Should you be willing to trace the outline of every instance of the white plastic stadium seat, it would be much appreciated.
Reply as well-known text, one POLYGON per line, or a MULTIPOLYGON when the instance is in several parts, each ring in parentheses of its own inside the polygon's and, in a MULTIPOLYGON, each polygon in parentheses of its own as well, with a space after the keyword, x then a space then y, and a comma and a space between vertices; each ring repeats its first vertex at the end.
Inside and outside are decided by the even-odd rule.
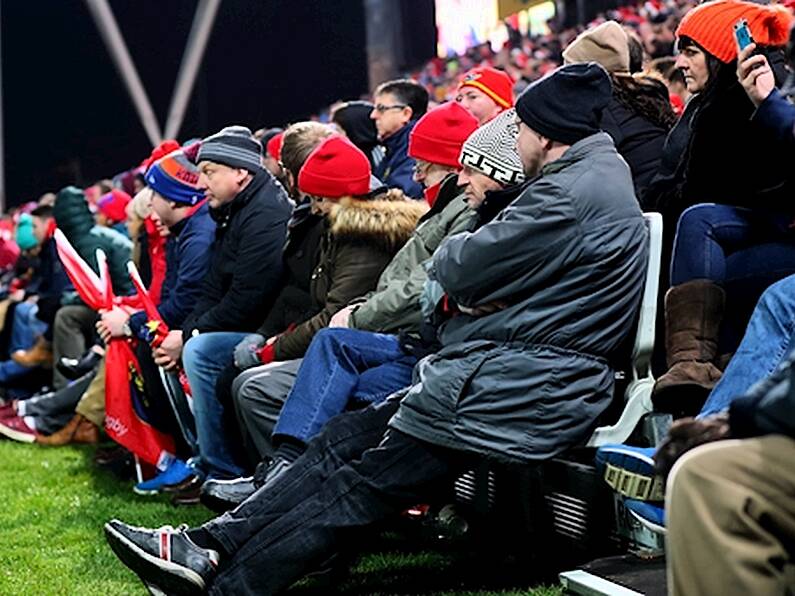
POLYGON ((647 272, 634 345, 632 352, 632 378, 625 392, 626 403, 620 418, 614 425, 597 428, 587 443, 588 447, 597 447, 608 444, 625 442, 645 414, 650 413, 653 408, 651 397, 654 381, 651 370, 651 359, 654 346, 656 317, 662 244, 662 216, 658 213, 643 214, 649 230, 649 255, 647 272))

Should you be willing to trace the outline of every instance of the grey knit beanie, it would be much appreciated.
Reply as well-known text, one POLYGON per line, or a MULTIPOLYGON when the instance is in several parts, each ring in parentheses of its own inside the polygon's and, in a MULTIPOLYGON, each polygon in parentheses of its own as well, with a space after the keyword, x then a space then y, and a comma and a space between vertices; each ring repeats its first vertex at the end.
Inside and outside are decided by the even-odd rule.
POLYGON ((198 154, 197 163, 205 160, 229 166, 229 167, 246 169, 253 173, 258 172, 262 167, 260 159, 261 151, 261 144, 253 136, 251 132, 247 127, 236 125, 226 127, 217 133, 206 138, 202 142, 198 154))
POLYGON ((503 112, 471 134, 463 144, 459 160, 462 165, 471 167, 505 186, 521 183, 524 179, 523 167, 516 146, 518 127, 516 123, 516 113, 514 109, 510 109, 503 112))

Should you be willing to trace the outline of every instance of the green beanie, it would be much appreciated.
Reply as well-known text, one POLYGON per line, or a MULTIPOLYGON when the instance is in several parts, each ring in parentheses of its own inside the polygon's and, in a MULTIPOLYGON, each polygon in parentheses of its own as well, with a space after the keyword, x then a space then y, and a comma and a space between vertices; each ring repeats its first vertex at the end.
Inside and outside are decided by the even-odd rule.
POLYGON ((16 242, 21 250, 29 250, 37 246, 38 243, 33 232, 33 217, 27 213, 20 215, 16 230, 16 242))

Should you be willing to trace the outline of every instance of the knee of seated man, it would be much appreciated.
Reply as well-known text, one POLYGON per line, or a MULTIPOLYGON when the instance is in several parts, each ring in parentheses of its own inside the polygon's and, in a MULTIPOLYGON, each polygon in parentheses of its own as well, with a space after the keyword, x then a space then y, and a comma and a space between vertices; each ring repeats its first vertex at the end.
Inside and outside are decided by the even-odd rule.
POLYGON ((692 233, 706 230, 718 221, 726 218, 720 214, 725 207, 710 203, 692 205, 684 210, 680 216, 678 224, 678 230, 679 234, 686 233, 692 233))
POLYGON ((183 347, 182 356, 183 360, 186 364, 194 362, 199 359, 204 359, 216 355, 217 351, 213 351, 211 346, 213 333, 205 333, 189 338, 183 347))
POLYGON ((677 492, 692 490, 702 493, 710 485, 727 483, 740 484, 745 483, 749 472, 755 468, 753 452, 753 445, 747 440, 731 439, 706 444, 695 448, 681 457, 672 470, 669 481, 674 499, 677 492))

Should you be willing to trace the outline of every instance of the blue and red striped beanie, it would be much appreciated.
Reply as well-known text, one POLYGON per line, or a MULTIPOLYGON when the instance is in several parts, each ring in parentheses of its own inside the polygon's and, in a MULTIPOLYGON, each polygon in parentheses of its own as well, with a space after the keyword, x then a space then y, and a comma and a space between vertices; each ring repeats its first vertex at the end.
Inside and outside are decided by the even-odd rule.
POLYGON ((192 206, 204 199, 204 190, 199 188, 199 169, 189 161, 182 150, 177 150, 161 158, 151 165, 145 175, 145 179, 148 186, 168 200, 192 206))

